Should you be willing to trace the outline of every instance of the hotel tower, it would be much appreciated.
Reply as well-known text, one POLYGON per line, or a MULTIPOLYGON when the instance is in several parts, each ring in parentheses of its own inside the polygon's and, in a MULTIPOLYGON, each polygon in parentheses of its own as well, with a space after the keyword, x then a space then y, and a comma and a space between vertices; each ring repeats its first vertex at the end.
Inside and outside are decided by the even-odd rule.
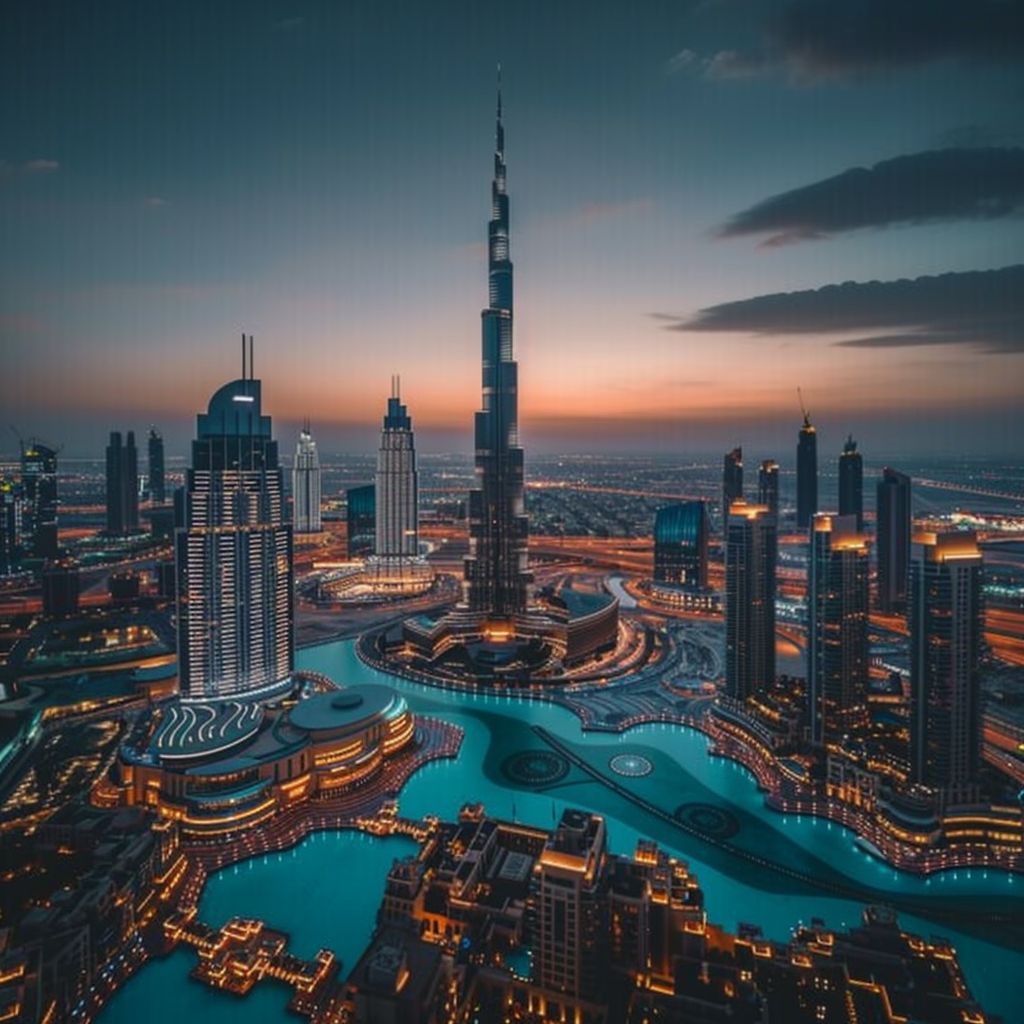
POLYGON ((400 563, 406 562, 418 556, 418 483, 412 422, 405 405, 401 403, 399 379, 392 377, 392 389, 383 423, 375 477, 376 555, 379 560, 400 563))
POLYGON ((507 195, 501 96, 499 87, 491 218, 488 231, 489 306, 482 311, 482 366, 483 408, 475 414, 475 482, 469 496, 469 553, 465 561, 465 579, 469 609, 494 619, 509 620, 526 610, 530 576, 527 564, 528 521, 525 513, 523 451, 518 442, 517 415, 517 364, 513 358, 513 270, 509 246, 509 201, 507 195))
POLYGON ((300 432, 292 471, 293 527, 295 533, 319 533, 322 527, 321 512, 321 471, 316 443, 311 432, 310 424, 306 422, 300 432))
POLYGON ((197 416, 197 436, 192 445, 192 462, 176 505, 176 560, 179 674, 182 700, 210 700, 227 697, 260 699, 288 686, 293 668, 292 531, 283 516, 283 477, 269 417, 261 414, 261 381, 252 377, 252 350, 250 337, 248 375, 246 369, 246 341, 243 335, 243 376, 222 386, 210 400, 207 413, 197 416))

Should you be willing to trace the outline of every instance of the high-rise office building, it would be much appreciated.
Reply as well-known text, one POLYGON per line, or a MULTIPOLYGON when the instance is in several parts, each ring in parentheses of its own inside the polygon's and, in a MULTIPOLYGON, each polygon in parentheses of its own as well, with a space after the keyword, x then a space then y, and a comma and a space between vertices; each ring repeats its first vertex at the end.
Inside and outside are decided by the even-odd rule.
POLYGON ((904 474, 886 467, 877 485, 876 496, 877 605, 880 611, 891 614, 904 614, 907 608, 911 530, 911 479, 904 474))
POLYGON ((862 456, 857 450, 856 441, 849 435, 839 459, 838 474, 838 503, 840 516, 852 515, 856 517, 856 530, 863 530, 864 519, 863 514, 863 467, 862 456))
POLYGON ((812 517, 818 509, 818 480, 816 428, 810 422, 809 416, 805 411, 803 425, 799 432, 797 454, 797 508, 796 525, 798 530, 805 530, 809 528, 812 517))
POLYGON ((348 558, 362 557, 374 554, 376 523, 376 488, 374 483, 347 489, 346 494, 346 514, 348 558))
POLYGON ((133 430, 128 432, 124 440, 120 431, 112 431, 106 450, 106 533, 113 536, 122 536, 138 532, 139 526, 138 459, 133 430))
POLYGON ((58 533, 58 510, 57 449, 36 439, 22 446, 21 457, 22 491, 21 534, 20 548, 24 556, 39 559, 53 559, 59 556, 58 533))
POLYGON ((392 392, 383 421, 376 473, 376 554, 378 559, 403 561, 418 556, 418 482, 412 422, 405 405, 401 401, 398 377, 392 379, 392 392))
POLYGON ((724 455, 723 462, 723 478, 722 523, 724 532, 730 508, 733 502, 743 498, 743 464, 742 447, 736 447, 724 455))
POLYGON ((857 530, 855 515, 839 516, 819 512, 812 518, 807 596, 808 616, 808 702, 811 742, 820 745, 830 745, 858 732, 867 722, 869 575, 869 552, 865 537, 857 530))
POLYGON ((293 516, 293 529, 295 533, 319 533, 322 527, 321 512, 321 471, 316 443, 312 436, 308 421, 300 432, 292 472, 293 516))
POLYGON ((759 470, 757 503, 768 507, 770 513, 778 520, 779 510, 779 464, 773 459, 768 459, 761 462, 759 470))
POLYGON ((167 499, 166 490, 164 443, 162 435, 154 426, 150 426, 148 438, 148 488, 151 502, 155 505, 164 505, 167 499))
POLYGON ((739 501, 731 506, 726 529, 726 682, 728 694, 742 701, 775 680, 775 597, 777 534, 776 522, 767 507, 739 501))
POLYGON ((656 512, 654 535, 654 581, 662 583, 678 584, 696 588, 707 587, 707 520, 706 507, 704 501, 692 501, 663 507, 656 512))
POLYGON ((604 993, 603 971, 606 967, 605 945, 607 938, 602 878, 607 858, 607 839, 604 819, 598 815, 567 808, 541 854, 538 902, 537 976, 542 988, 568 999, 599 1000, 604 993))
POLYGON ((911 779, 938 792, 945 803, 974 800, 981 761, 982 732, 981 697, 979 674, 983 621, 982 590, 982 559, 974 533, 919 533, 913 539, 910 567, 911 717, 911 779))
POLYGON ((464 561, 469 609, 499 619, 508 619, 526 610, 530 576, 528 566, 528 520, 525 512, 523 450, 519 445, 517 419, 517 364, 513 357, 513 269, 509 247, 509 200, 507 195, 501 93, 498 97, 491 212, 488 233, 489 306, 482 311, 482 367, 483 407, 475 416, 475 482, 469 496, 469 553, 464 561))
POLYGON ((0 476, 0 576, 12 574, 17 570, 20 564, 20 555, 18 547, 18 527, 19 521, 18 488, 14 480, 0 476))
POLYGON ((207 412, 197 416, 197 436, 192 445, 192 463, 179 497, 176 555, 179 675, 182 699, 207 700, 225 697, 259 698, 287 687, 293 668, 292 532, 283 515, 283 479, 269 417, 261 413, 261 381, 246 374, 244 336, 242 377, 224 385, 211 397, 207 412))

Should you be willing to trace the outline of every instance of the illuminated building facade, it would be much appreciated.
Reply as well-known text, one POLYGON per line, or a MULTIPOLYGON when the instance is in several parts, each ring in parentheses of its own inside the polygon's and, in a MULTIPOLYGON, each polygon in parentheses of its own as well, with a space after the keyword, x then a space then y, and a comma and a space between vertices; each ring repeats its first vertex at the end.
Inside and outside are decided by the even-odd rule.
POLYGON ((243 336, 243 376, 222 386, 211 398, 207 413, 197 416, 197 436, 192 445, 192 461, 180 499, 176 540, 178 643, 181 694, 184 700, 207 700, 237 696, 257 699, 289 686, 293 665, 292 530, 283 518, 283 479, 269 417, 261 413, 261 381, 246 374, 243 336))
POLYGON ((167 500, 164 443, 162 435, 155 427, 151 425, 148 436, 148 488, 151 501, 155 505, 164 505, 167 500))
POLYGON ((767 507, 739 501, 732 505, 726 527, 726 687, 729 695, 739 700, 744 700, 775 680, 775 596, 777 537, 776 522, 767 507))
POLYGON ((839 459, 838 470, 838 503, 840 516, 854 515, 856 519, 856 530, 863 531, 863 463, 861 454, 857 450, 856 441, 849 435, 839 459))
POLYGON ((816 428, 811 424, 809 417, 805 412, 803 425, 799 431, 797 453, 797 508, 796 525, 798 529, 805 530, 809 528, 813 516, 818 509, 818 480, 816 428))
POLYGON ((736 447, 724 455, 723 462, 723 491, 722 510, 723 532, 732 502, 743 498, 743 464, 742 447, 736 447))
POLYGON ((922 532, 914 537, 910 566, 911 710, 911 771, 913 780, 939 792, 948 804, 974 800, 981 761, 981 698, 979 672, 982 637, 982 558, 973 533, 938 534, 922 532))
POLYGON ((162 817, 175 819, 185 835, 220 835, 234 833, 269 819, 281 810, 315 796, 329 797, 377 777, 390 758, 405 748, 415 735, 415 719, 403 697, 386 686, 364 684, 308 696, 285 709, 267 708, 257 702, 234 700, 195 707, 172 702, 162 705, 148 741, 140 748, 128 743, 121 748, 113 779, 123 803, 145 805, 162 817))
POLYGON ((834 516, 820 512, 813 517, 811 529, 808 589, 808 700, 811 743, 822 745, 838 743, 846 736, 856 733, 867 722, 869 566, 869 554, 866 539, 857 529, 855 515, 834 516))
POLYGON ((761 462, 759 470, 757 503, 768 507, 769 511, 778 521, 779 509, 779 466, 776 460, 769 459, 761 462))
POLYGON ((106 533, 112 536, 122 536, 138 532, 139 519, 138 455, 133 431, 128 431, 124 440, 120 431, 112 431, 106 450, 106 533))
POLYGON ((22 496, 23 500, 21 519, 21 549, 24 556, 39 559, 57 558, 59 553, 57 524, 58 514, 57 449, 33 439, 21 451, 22 496))
POLYGON ((418 556, 418 482, 412 422, 405 405, 401 402, 399 381, 396 376, 392 381, 392 391, 384 418, 377 461, 375 513, 376 527, 376 555, 379 560, 401 562, 418 556))
POLYGON ((605 906, 602 885, 607 856, 607 839, 604 819, 598 815, 569 808, 564 810, 557 829, 550 836, 540 857, 538 908, 537 978, 541 987, 569 999, 600 999, 605 989, 603 974, 608 958, 606 947, 605 906))
POLYGON ((299 434, 292 473, 293 515, 293 528, 295 533, 319 533, 322 527, 321 512, 321 472, 316 444, 312 436, 308 421, 299 434))
POLYGON ((909 577, 909 564, 911 537, 911 482, 910 477, 886 466, 877 485, 876 496, 877 605, 880 611, 890 614, 902 614, 906 612, 909 577))
POLYGON ((475 484, 469 495, 469 553, 464 562, 469 610, 500 620, 507 620, 526 611, 530 576, 527 561, 528 521, 525 513, 523 451, 518 442, 517 402, 518 368, 513 356, 513 269, 509 246, 509 200, 507 194, 501 95, 498 99, 491 218, 488 231, 489 306, 482 311, 482 366, 483 408, 475 414, 475 484))
POLYGON ((654 530, 654 582, 677 584, 694 588, 707 587, 707 516, 705 502, 693 501, 663 507, 657 511, 654 530))
POLYGON ((14 481, 0 476, 0 576, 8 575, 16 571, 21 563, 18 546, 18 529, 19 519, 18 488, 14 481))

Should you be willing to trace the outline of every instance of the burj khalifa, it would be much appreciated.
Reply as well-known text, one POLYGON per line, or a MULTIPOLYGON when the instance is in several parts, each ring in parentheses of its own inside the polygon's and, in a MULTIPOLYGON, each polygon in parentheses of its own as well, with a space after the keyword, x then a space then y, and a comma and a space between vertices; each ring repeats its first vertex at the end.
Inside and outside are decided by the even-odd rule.
POLYGON ((510 258, 509 218, 501 95, 499 81, 491 217, 488 228, 489 305, 482 312, 482 368, 483 408, 475 414, 475 485, 469 495, 469 553, 464 563, 468 608, 491 619, 509 621, 526 610, 530 575, 527 562, 528 523, 524 502, 524 457, 518 441, 517 403, 518 367, 513 357, 513 265, 510 258))

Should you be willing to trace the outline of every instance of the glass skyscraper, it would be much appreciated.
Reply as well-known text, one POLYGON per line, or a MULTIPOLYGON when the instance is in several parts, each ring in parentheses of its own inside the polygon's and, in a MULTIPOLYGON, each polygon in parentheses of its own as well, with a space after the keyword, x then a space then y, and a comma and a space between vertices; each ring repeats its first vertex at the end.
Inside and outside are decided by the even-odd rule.
POLYGON ((726 528, 726 683, 728 695, 743 700, 774 681, 776 664, 775 651, 775 599, 777 536, 776 522, 766 506, 751 505, 739 500, 731 506, 726 528))
POLYGON ((295 533, 319 533, 322 525, 321 514, 321 472, 316 444, 312 436, 308 421, 300 432, 292 473, 293 515, 293 528, 295 533))
POLYGON ((656 512, 654 535, 654 581, 661 583, 677 584, 697 588, 707 587, 707 518, 705 502, 691 501, 663 507, 656 512))
POLYGON ((889 614, 901 614, 906 612, 909 575, 909 561, 911 537, 911 477, 886 466, 877 485, 876 496, 877 603, 878 609, 889 614))
POLYGON ((743 462, 742 447, 736 447, 724 455, 723 462, 722 528, 724 533, 729 513, 729 509, 733 502, 744 497, 743 476, 743 462))
POLYGON ((821 745, 840 743, 845 736, 854 734, 866 724, 869 657, 868 632, 869 578, 869 553, 865 537, 858 531, 854 515, 841 516, 819 513, 814 516, 810 532, 808 592, 808 684, 811 742, 821 745))
POLYGON ((392 382, 392 394, 389 398, 383 422, 375 479, 376 495, 376 553, 378 560, 405 560, 418 556, 418 483, 412 422, 405 405, 401 403, 399 382, 396 377, 392 382))
POLYGON ((38 559, 55 559, 59 554, 57 518, 58 512, 57 449, 37 440, 31 440, 21 451, 22 496, 21 529, 21 548, 23 556, 38 559))
POLYGON ((260 698, 288 686, 293 666, 292 531, 283 516, 283 479, 269 417, 261 414, 261 381, 246 376, 243 354, 243 377, 222 386, 210 400, 207 413, 197 416, 197 436, 192 445, 192 461, 177 509, 176 556, 180 689, 183 700, 209 700, 228 696, 260 698))
POLYGON ((909 621, 911 645, 911 779, 937 792, 943 802, 964 802, 976 799, 982 744, 981 691, 979 673, 983 624, 982 587, 982 559, 974 533, 935 534, 926 531, 913 537, 910 574, 911 606, 909 621))
POLYGON ((128 431, 124 440, 120 431, 112 431, 110 435, 106 453, 106 532, 113 536, 123 536, 139 531, 138 455, 133 431, 128 431))
POLYGON ((858 531, 863 530, 863 463, 861 454, 857 450, 856 441, 849 435, 839 459, 838 474, 838 502, 840 516, 852 515, 856 516, 856 527, 858 531))
POLYGON ((768 507, 771 514, 778 517, 779 511, 779 464, 773 459, 768 459, 761 462, 759 470, 757 503, 768 507))
POLYGON ((167 501, 166 494, 164 443, 162 436, 155 426, 150 426, 148 438, 148 488, 151 500, 154 505, 162 505, 167 501))
POLYGON ((797 508, 796 525, 798 529, 805 530, 809 528, 813 516, 818 510, 818 482, 816 429, 805 412, 803 425, 799 432, 797 454, 797 508))
POLYGON ((501 94, 498 98, 491 215, 488 232, 489 306, 482 311, 482 367, 483 407, 475 416, 475 484, 469 495, 469 553, 465 560, 465 576, 469 609, 499 619, 509 619, 526 610, 530 576, 527 563, 528 523, 525 511, 523 451, 518 442, 517 407, 517 364, 513 357, 513 270, 509 246, 509 200, 507 196, 501 94))

